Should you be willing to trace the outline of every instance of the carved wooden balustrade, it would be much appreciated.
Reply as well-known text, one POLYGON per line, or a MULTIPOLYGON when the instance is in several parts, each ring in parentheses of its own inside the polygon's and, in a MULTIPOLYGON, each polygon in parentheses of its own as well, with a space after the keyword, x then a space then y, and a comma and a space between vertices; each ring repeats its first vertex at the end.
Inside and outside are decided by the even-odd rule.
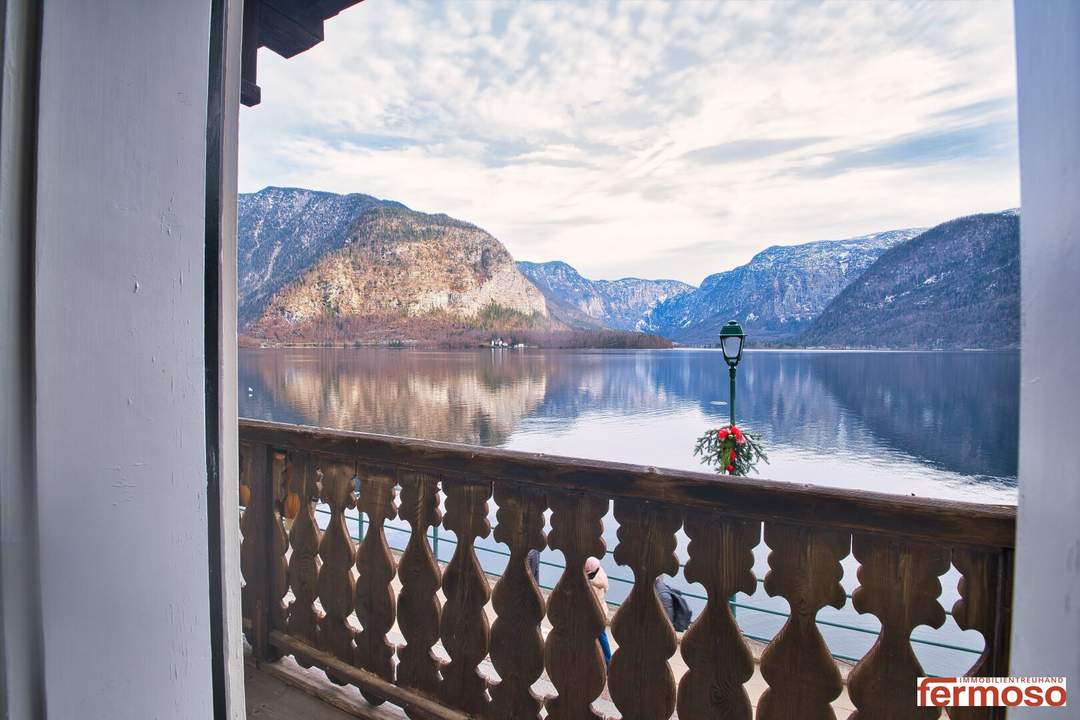
MULTIPOLYGON (((859 586, 850 598, 855 611, 875 616, 882 626, 877 640, 850 672, 846 685, 857 718, 933 718, 940 713, 915 706, 915 677, 924 674, 909 642, 915 626, 944 624, 940 578, 953 566, 961 573, 959 600, 951 610, 958 626, 981 633, 986 647, 968 674, 1007 674, 1015 509, 749 480, 243 420, 240 426, 241 458, 243 610, 254 657, 261 662, 292 654, 301 665, 320 667, 334 683, 355 685, 370 702, 393 701, 414 718, 522 718, 585 719, 599 716, 592 704, 606 687, 623 719, 747 719, 755 714, 745 686, 754 671, 753 658, 728 601, 737 592, 752 593, 756 585, 753 550, 763 541, 770 551, 764 590, 789 602, 791 615, 760 656, 760 672, 768 686, 757 702, 756 717, 764 720, 833 719, 832 703, 843 691, 842 676, 814 622, 819 609, 845 605, 841 561, 851 553, 857 561, 859 586), (607 676, 596 638, 603 625, 603 613, 583 574, 585 559, 605 553, 602 520, 612 505, 619 527, 614 560, 633 574, 634 587, 610 623, 617 647, 607 676), (684 577, 705 587, 708 603, 679 643, 653 589, 656 577, 677 572, 676 534, 681 528, 690 539, 684 577), (528 551, 547 547, 562 552, 567 567, 546 601, 526 567, 528 551), (473 543, 492 534, 510 553, 507 568, 491 591, 473 543), (458 541, 449 563, 441 571, 428 542, 429 530, 441 525, 455 532, 458 541), (399 558, 388 547, 383 525, 397 516, 413 530, 399 558), (359 545, 348 533, 345 511, 356 507, 368 526, 359 545), (688 669, 676 683, 668 662, 679 651, 688 669), (545 697, 535 696, 533 687, 543 674, 555 689, 545 697), (315 502, 325 503, 330 513, 324 530, 316 523, 315 502), (285 506, 301 506, 288 534, 282 519, 285 506), (486 660, 496 669, 497 681, 479 670, 486 660), (494 528, 488 523, 490 502, 498 506, 494 528), (545 616, 551 627, 545 639, 540 629, 545 616), (544 534, 546 512, 550 510, 550 533, 544 534), (432 652, 439 643, 448 661, 432 652), (496 618, 489 626, 489 599, 496 618)), ((987 709, 950 710, 952 718, 994 717, 987 709)))

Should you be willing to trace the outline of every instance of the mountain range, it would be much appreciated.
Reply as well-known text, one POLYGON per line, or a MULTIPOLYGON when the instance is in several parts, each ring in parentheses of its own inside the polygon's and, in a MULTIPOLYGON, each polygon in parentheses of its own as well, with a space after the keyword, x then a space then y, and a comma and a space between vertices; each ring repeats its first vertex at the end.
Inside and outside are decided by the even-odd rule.
POLYGON ((554 317, 571 327, 604 327, 623 330, 638 330, 643 316, 659 303, 694 290, 694 286, 675 280, 648 280, 637 278, 626 278, 615 280, 592 280, 582 277, 572 266, 560 261, 540 263, 518 261, 516 266, 545 296, 549 310, 554 317))
POLYGON ((628 278, 604 281, 585 278, 566 262, 516 262, 499 240, 473 224, 444 215, 418 212, 401 203, 361 194, 340 195, 298 188, 269 188, 240 196, 238 254, 240 332, 261 342, 359 344, 397 342, 471 346, 503 333, 531 342, 541 336, 560 345, 652 346, 642 332, 688 344, 714 345, 721 324, 737 318, 755 343, 835 347, 1001 347, 1015 341, 1019 321, 1018 222, 1017 211, 960 218, 928 230, 919 228, 885 231, 853 238, 767 248, 743 265, 706 277, 698 288, 675 280, 628 278))
POLYGON ((686 344, 709 344, 715 342, 721 327, 727 320, 738 319, 746 333, 760 340, 773 340, 792 337, 807 328, 837 294, 875 262, 883 252, 920 234, 922 229, 905 229, 877 233, 844 240, 814 242, 791 246, 775 246, 758 253, 745 265, 706 277, 697 290, 660 303, 644 314, 637 329, 662 335, 686 344))

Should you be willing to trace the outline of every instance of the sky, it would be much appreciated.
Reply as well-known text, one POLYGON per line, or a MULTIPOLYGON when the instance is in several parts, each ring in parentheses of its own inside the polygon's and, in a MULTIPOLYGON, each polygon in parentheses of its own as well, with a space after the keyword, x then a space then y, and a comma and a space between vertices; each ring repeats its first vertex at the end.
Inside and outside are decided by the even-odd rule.
POLYGON ((257 63, 263 103, 241 111, 240 190, 247 193, 269 185, 364 193, 469 221, 495 235, 518 260, 564 260, 593 279, 626 277, 673 278, 697 285, 706 275, 741 265, 765 247, 848 237, 890 229, 930 226, 958 216, 1019 206, 1012 3, 1006 2, 544 2, 366 0, 325 23, 325 42, 287 61, 263 48, 257 63))

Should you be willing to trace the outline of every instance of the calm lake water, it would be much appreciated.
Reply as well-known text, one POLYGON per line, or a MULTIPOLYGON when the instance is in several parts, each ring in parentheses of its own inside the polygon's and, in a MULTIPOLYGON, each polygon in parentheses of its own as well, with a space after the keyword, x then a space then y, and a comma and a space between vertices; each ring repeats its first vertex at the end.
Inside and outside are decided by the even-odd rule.
MULTIPOLYGON (((240 416, 245 417, 693 470, 706 470, 691 453, 696 436, 727 421, 728 370, 718 350, 604 351, 483 350, 475 352, 345 349, 240 350, 240 416)), ((738 369, 737 422, 759 435, 771 458, 760 476, 777 480, 991 503, 1016 503, 1019 354, 1015 353, 898 353, 747 351, 738 369)), ((783 624, 787 601, 767 597, 761 588, 751 597, 739 595, 739 621, 747 634, 768 639, 783 624)), ((949 674, 966 670, 975 660, 975 653, 916 644, 916 652, 928 671, 949 674)), ((857 630, 821 627, 834 653, 859 657, 875 637, 857 630)), ((950 617, 943 630, 917 629, 914 636, 981 651, 982 639, 976 632, 961 632, 950 617)), ((843 610, 824 609, 818 618, 873 631, 880 627, 875 618, 857 615, 848 604, 843 610)), ((619 601, 630 588, 616 579, 629 577, 608 555, 604 564, 613 581, 611 599, 619 601)), ((490 537, 480 558, 487 569, 498 572, 506 563, 490 537)), ((560 554, 545 551, 542 584, 552 585, 558 579, 560 554)), ((948 610, 956 598, 956 573, 943 576, 942 602, 948 610)), ((849 593, 857 584, 853 559, 847 558, 843 583, 849 593)), ((615 547, 615 521, 608 515, 605 532, 609 551, 615 547)), ((453 534, 444 531, 440 559, 450 559, 453 534)), ((703 589, 685 582, 680 573, 670 584, 699 595, 703 589)), ((758 546, 756 573, 764 577, 767 547, 758 546)), ((404 546, 404 535, 391 530, 390 544, 404 546)), ((680 536, 679 555, 685 560, 685 537, 680 536)), ((697 614, 703 602, 692 598, 697 614)))

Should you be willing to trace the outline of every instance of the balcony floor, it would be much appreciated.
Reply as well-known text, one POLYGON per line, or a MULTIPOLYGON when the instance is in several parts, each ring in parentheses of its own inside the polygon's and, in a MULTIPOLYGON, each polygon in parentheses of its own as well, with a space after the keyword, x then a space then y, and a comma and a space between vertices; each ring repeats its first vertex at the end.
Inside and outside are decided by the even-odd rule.
POLYGON ((372 706, 363 701, 355 688, 341 688, 331 683, 318 671, 306 670, 298 666, 292 658, 285 658, 278 662, 256 668, 250 660, 245 664, 245 681, 247 716, 248 720, 355 720, 360 717, 375 720, 409 720, 402 710, 392 705, 372 706))
POLYGON ((248 720, 295 720, 301 718, 312 720, 354 720, 354 716, 344 712, 304 691, 286 683, 276 675, 248 664, 245 668, 245 682, 247 713, 248 720))

